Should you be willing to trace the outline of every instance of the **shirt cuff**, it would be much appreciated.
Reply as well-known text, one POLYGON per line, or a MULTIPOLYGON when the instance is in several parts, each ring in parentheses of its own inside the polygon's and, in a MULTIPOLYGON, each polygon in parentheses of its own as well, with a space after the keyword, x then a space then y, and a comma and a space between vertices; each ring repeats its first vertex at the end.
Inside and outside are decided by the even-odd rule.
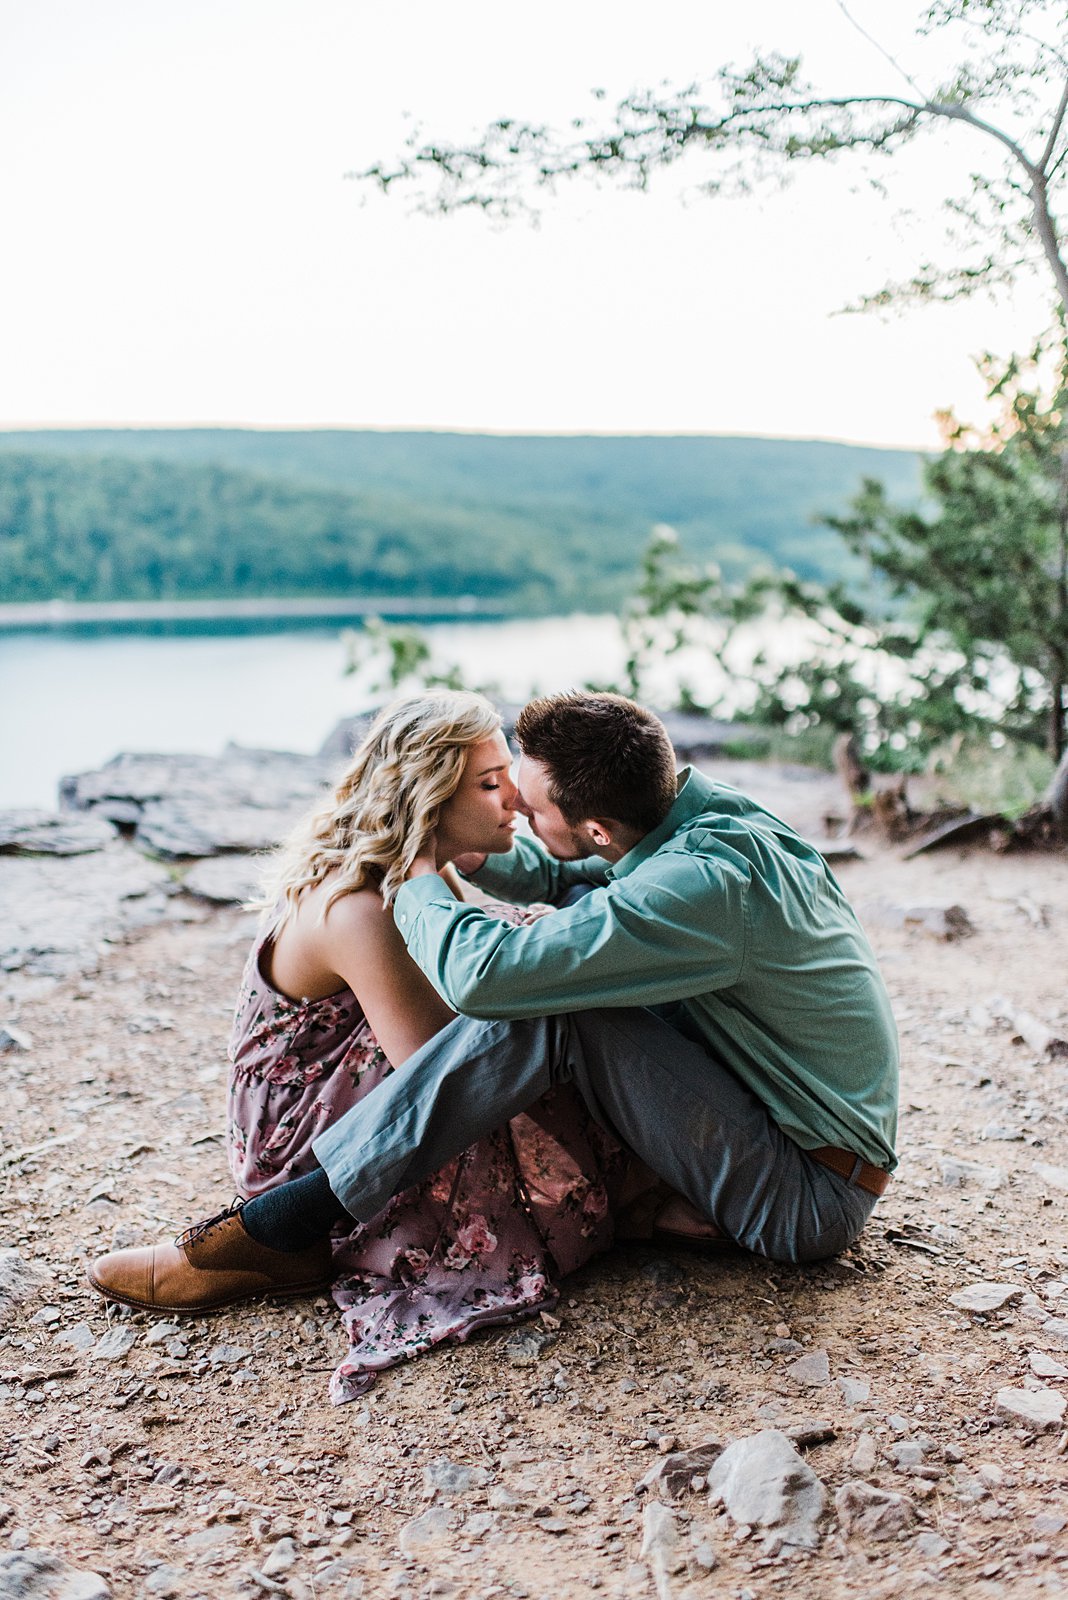
POLYGON ((460 904, 440 876, 436 874, 426 874, 403 883, 398 890, 393 903, 394 919, 403 939, 408 942, 419 914, 425 907, 436 904, 446 909, 460 904))

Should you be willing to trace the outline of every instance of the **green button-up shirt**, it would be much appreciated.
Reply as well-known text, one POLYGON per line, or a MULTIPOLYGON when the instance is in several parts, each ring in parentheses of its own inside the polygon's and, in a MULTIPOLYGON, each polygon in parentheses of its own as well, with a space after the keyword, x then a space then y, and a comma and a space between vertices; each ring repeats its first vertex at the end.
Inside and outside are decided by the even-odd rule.
POLYGON ((758 1096, 780 1127, 803 1148, 836 1145, 888 1169, 895 1164, 897 1041, 889 1000, 864 933, 820 854, 782 821, 739 792, 684 769, 676 802, 663 822, 612 867, 597 857, 576 863, 553 860, 534 840, 519 839, 507 855, 489 858, 476 881, 495 895, 523 902, 556 899, 579 881, 597 886, 577 904, 518 928, 455 899, 439 876, 427 875, 404 884, 396 896, 395 917, 410 953, 446 1001, 457 1011, 478 1018, 515 1018, 597 1008, 683 1002, 690 1030, 758 1096))

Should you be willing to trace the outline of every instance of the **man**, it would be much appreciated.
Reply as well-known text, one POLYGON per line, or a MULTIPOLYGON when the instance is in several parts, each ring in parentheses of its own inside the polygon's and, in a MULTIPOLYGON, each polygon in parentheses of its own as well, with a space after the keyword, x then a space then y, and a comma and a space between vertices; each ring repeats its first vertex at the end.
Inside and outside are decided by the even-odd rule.
POLYGON ((346 1213, 361 1221, 561 1081, 572 1080, 595 1117, 729 1240, 774 1260, 806 1261, 834 1254, 858 1236, 895 1163, 897 1048, 889 1002, 865 936, 820 855, 784 823, 739 793, 686 769, 676 777, 673 748, 659 719, 620 696, 573 693, 536 700, 521 713, 515 733, 522 752, 516 802, 535 835, 499 858, 459 863, 479 886, 509 899, 564 901, 579 887, 590 891, 551 915, 517 929, 453 897, 429 855, 416 861, 394 904, 394 917, 412 957, 459 1016, 314 1143, 321 1169, 192 1229, 183 1246, 105 1256, 90 1274, 101 1293, 136 1304, 164 1304, 152 1290, 127 1293, 133 1267, 139 1284, 167 1281, 168 1305, 201 1306, 304 1286, 327 1269, 325 1234, 346 1213))

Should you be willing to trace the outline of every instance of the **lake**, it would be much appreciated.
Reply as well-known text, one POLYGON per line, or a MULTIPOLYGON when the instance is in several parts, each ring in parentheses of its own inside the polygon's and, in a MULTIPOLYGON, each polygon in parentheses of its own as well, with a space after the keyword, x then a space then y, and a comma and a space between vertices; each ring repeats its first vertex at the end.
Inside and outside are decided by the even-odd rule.
MULTIPOLYGON (((165 636, 132 634, 79 637, 51 633, 0 634, 0 807, 54 807, 59 777, 97 767, 121 751, 218 753, 229 742, 313 753, 339 719, 365 706, 371 697, 369 672, 345 676, 346 646, 337 628, 252 635, 165 636)), ((494 688, 510 700, 522 700, 534 693, 620 678, 624 656, 617 617, 604 614, 505 621, 428 624, 423 630, 438 666, 459 665, 467 682, 494 688)))

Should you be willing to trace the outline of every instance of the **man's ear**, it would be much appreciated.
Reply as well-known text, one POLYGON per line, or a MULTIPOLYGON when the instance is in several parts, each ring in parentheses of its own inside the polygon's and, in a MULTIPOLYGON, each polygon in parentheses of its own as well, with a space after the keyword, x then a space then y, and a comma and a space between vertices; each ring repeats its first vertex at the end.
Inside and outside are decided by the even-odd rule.
POLYGON ((594 847, 600 849, 610 846, 612 842, 612 829, 613 825, 610 819, 588 819, 584 826, 594 847))

